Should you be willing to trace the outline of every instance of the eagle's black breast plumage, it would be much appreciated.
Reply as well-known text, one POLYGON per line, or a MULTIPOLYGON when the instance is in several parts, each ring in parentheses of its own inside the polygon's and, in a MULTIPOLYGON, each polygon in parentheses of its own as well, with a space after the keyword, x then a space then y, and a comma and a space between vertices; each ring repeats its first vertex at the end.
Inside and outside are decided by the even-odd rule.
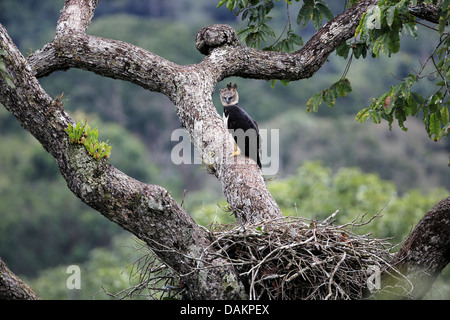
POLYGON ((251 129, 255 130, 255 132, 260 133, 257 125, 255 122, 248 114, 239 104, 236 104, 231 106, 224 106, 224 113, 227 118, 228 129, 236 130, 241 129, 244 131, 251 129))
POLYGON ((223 105, 224 119, 227 123, 227 127, 231 132, 236 143, 241 150, 244 151, 245 156, 254 159, 259 167, 261 168, 260 154, 261 144, 258 125, 239 104, 238 101, 237 85, 232 86, 230 82, 225 89, 221 90, 221 100, 223 105))

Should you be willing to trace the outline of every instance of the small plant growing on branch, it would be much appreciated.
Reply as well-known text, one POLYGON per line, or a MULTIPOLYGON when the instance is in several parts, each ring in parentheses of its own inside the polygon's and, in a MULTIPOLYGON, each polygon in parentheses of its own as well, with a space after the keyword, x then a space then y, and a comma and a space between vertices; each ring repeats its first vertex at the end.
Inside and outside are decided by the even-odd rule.
POLYGON ((112 146, 108 146, 108 141, 104 142, 98 140, 98 128, 91 129, 86 120, 85 123, 79 122, 74 126, 70 123, 66 131, 69 135, 70 143, 75 144, 83 144, 88 152, 94 159, 98 161, 103 158, 108 159, 111 154, 112 146))

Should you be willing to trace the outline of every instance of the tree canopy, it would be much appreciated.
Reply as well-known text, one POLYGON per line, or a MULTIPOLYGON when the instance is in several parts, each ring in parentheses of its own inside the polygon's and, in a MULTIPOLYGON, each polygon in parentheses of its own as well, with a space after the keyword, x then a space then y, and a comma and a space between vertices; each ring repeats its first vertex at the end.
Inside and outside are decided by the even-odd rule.
MULTIPOLYGON (((438 1, 400 1, 387 0, 383 1, 372 1, 373 5, 362 17, 353 37, 341 43, 336 49, 337 55, 348 61, 347 67, 339 80, 328 88, 314 94, 307 103, 307 110, 317 112, 320 105, 324 102, 330 107, 334 106, 338 97, 344 97, 352 91, 351 83, 347 76, 353 58, 357 59, 369 56, 379 58, 380 54, 390 56, 400 51, 400 36, 410 36, 417 40, 417 23, 434 31, 439 40, 436 46, 429 49, 429 54, 418 70, 412 69, 406 77, 400 79, 398 83, 380 96, 372 99, 370 106, 361 110, 356 117, 360 121, 371 119, 377 124, 382 120, 388 121, 390 128, 395 119, 403 130, 407 130, 405 123, 408 117, 421 117, 429 137, 435 141, 439 141, 447 136, 449 131, 449 90, 450 62, 449 57, 450 35, 446 29, 450 16, 450 1, 440 1, 441 7, 435 6, 438 1), (434 89, 424 93, 418 90, 422 81, 432 81, 435 85, 434 89), (417 15, 433 24, 429 24, 417 20, 417 15), (430 10, 425 14, 421 10, 425 6, 430 10)), ((275 6, 274 1, 228 0, 220 0, 218 7, 224 5, 246 22, 247 27, 238 32, 247 45, 269 51, 292 52, 305 43, 291 20, 291 14, 296 16, 295 23, 303 29, 311 23, 316 30, 322 29, 323 21, 331 21, 334 16, 328 4, 323 0, 286 1, 286 26, 278 35, 270 25, 272 10, 275 6), (269 38, 277 40, 270 42, 269 38)), ((346 1, 345 7, 350 7, 359 1, 346 1)))

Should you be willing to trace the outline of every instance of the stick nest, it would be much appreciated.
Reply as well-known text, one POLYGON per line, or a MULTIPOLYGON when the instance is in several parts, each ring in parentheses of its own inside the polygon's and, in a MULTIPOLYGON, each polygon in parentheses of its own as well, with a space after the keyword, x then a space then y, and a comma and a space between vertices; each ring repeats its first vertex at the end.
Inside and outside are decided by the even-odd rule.
MULTIPOLYGON (((322 222, 300 218, 287 217, 258 223, 250 226, 222 225, 212 225, 208 231, 213 241, 209 247, 205 249, 203 262, 204 268, 211 268, 208 262, 217 258, 224 259, 233 265, 246 289, 250 299, 311 299, 315 300, 342 299, 360 299, 369 298, 368 281, 374 269, 383 272, 393 273, 394 269, 390 266, 392 244, 385 239, 376 239, 369 234, 361 235, 354 233, 356 229, 371 222, 376 216, 365 222, 359 217, 349 223, 338 226, 334 224, 335 213, 322 222)), ((173 270, 157 259, 153 252, 147 250, 147 254, 134 264, 134 273, 139 275, 139 284, 114 295, 117 298, 142 296, 145 290, 147 298, 155 299, 188 297, 189 293, 183 287, 183 275, 176 274, 173 270)), ((198 271, 198 265, 192 272, 198 271)))
POLYGON ((251 226, 226 228, 211 231, 215 238, 214 246, 221 256, 233 264, 243 280, 248 285, 249 299, 315 299, 319 300, 336 299, 361 299, 368 296, 367 283, 372 271, 390 269, 389 263, 391 256, 389 252, 392 245, 385 240, 375 239, 369 235, 359 235, 354 233, 354 229, 370 222, 354 221, 345 225, 337 226, 333 224, 332 216, 321 223, 301 218, 286 218, 262 222, 251 226))

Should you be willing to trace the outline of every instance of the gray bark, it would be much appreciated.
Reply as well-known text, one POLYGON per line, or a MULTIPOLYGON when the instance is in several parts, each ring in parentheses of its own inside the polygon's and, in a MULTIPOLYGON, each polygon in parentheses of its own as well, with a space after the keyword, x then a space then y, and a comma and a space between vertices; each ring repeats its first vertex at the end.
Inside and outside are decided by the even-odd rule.
POLYGON ((12 273, 0 257, 0 300, 40 300, 39 296, 25 283, 20 279, 19 279, 13 272, 12 273))
POLYGON ((394 258, 392 265, 400 271, 406 278, 392 276, 389 274, 385 274, 382 280, 382 284, 385 289, 379 293, 379 297, 383 299, 422 299, 430 289, 435 280, 450 261, 450 196, 441 201, 421 219, 394 258))
POLYGON ((83 146, 70 144, 65 129, 73 120, 60 106, 47 95, 40 85, 26 61, 7 34, 5 29, 0 24, 0 49, 7 53, 3 58, 9 74, 14 80, 15 88, 10 88, 2 78, 0 84, 0 102, 16 117, 23 127, 31 133, 54 158, 70 190, 84 202, 144 241, 162 260, 180 274, 184 284, 191 289, 192 299, 235 299, 245 297, 233 268, 226 266, 225 261, 209 257, 205 251, 211 243, 208 233, 198 226, 189 215, 170 195, 167 190, 157 185, 145 184, 132 178, 105 162, 98 162, 88 155, 83 146), (207 277, 209 281, 199 281, 207 277), (227 291, 217 289, 226 287, 227 291))
POLYGON ((96 1, 67 1, 58 22, 55 40, 30 56, 28 62, 38 78, 56 71, 75 67, 91 71, 103 76, 130 81, 147 89, 165 94, 174 104, 181 123, 188 133, 193 144, 202 155, 203 160, 219 180, 231 210, 235 215, 239 223, 253 223, 262 219, 280 217, 281 211, 266 188, 256 163, 242 164, 230 161, 229 155, 233 147, 232 142, 228 137, 223 123, 212 102, 212 93, 217 83, 226 77, 235 76, 264 79, 281 79, 296 80, 312 76, 321 66, 337 45, 353 35, 360 17, 369 5, 375 2, 366 0, 351 8, 326 25, 300 50, 292 54, 260 51, 243 46, 238 41, 234 30, 227 25, 215 25, 201 30, 197 36, 196 43, 198 50, 209 55, 198 65, 180 66, 142 49, 126 43, 87 35, 85 31, 92 16, 96 1))

